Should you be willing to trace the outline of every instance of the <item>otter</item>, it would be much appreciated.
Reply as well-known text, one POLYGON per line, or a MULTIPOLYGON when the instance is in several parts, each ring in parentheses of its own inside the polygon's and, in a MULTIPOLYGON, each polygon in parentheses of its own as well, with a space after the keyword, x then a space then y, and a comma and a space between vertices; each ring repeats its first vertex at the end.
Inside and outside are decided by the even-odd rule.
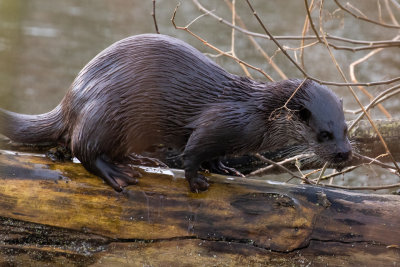
POLYGON ((223 156, 246 154, 276 149, 292 142, 304 143, 322 160, 338 164, 345 162, 351 157, 351 146, 347 136, 347 126, 344 117, 342 103, 330 89, 313 81, 295 79, 264 83, 229 73, 189 44, 175 38, 159 34, 143 34, 126 38, 113 44, 98 54, 81 70, 60 104, 48 113, 37 115, 20 114, 0 109, 0 132, 15 142, 34 143, 48 142, 65 144, 88 171, 100 177, 116 191, 121 191, 126 185, 137 184, 140 174, 129 165, 137 160, 157 163, 151 159, 141 156, 152 147, 163 144, 181 151, 185 176, 193 193, 209 188, 208 180, 198 172, 203 162, 211 162, 215 169, 237 174, 234 169, 230 169, 219 162, 223 156))

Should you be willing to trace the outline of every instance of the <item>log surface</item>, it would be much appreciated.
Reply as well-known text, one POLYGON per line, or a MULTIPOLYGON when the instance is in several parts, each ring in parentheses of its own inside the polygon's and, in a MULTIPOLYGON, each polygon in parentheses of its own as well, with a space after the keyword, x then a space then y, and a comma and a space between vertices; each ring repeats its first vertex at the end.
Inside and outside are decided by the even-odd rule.
POLYGON ((348 264, 395 266, 400 264, 400 196, 365 194, 305 185, 293 185, 248 179, 210 176, 211 184, 209 191, 199 194, 191 193, 181 172, 147 173, 141 178, 139 185, 127 187, 122 194, 115 192, 98 178, 90 174, 79 164, 71 162, 55 163, 44 157, 0 151, 0 264, 15 263, 41 266, 50 262, 55 266, 96 265, 159 265, 177 262, 191 266, 206 265, 290 265, 324 264, 328 261, 333 266, 348 264))

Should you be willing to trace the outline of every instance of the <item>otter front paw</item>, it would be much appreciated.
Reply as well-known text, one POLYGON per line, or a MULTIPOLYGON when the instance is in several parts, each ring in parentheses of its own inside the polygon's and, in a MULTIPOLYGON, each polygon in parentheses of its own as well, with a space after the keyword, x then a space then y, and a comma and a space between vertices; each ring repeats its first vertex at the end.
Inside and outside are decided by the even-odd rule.
POLYGON ((203 176, 202 175, 198 175, 190 179, 188 179, 189 185, 192 192, 199 193, 200 191, 204 191, 208 189, 209 188, 209 184, 207 179, 203 176))

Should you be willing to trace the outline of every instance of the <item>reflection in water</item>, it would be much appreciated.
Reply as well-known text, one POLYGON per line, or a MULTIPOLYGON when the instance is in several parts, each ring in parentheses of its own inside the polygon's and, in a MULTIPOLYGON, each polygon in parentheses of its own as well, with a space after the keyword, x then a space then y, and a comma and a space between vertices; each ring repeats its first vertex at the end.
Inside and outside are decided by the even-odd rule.
POLYGON ((164 207, 165 197, 163 194, 157 194, 152 192, 138 191, 128 190, 124 190, 122 194, 124 195, 124 201, 132 201, 136 203, 143 203, 138 207, 126 207, 121 211, 120 218, 121 220, 132 221, 142 221, 146 222, 150 224, 162 224, 165 222, 163 221, 164 217, 162 215, 164 211, 164 207))
POLYGON ((33 164, 34 167, 32 168, 17 167, 17 165, 9 166, 0 162, 0 176, 6 179, 23 179, 36 180, 34 179, 41 180, 52 180, 56 181, 61 180, 69 180, 69 178, 63 176, 61 171, 57 170, 52 170, 48 169, 48 166, 41 164, 33 164))

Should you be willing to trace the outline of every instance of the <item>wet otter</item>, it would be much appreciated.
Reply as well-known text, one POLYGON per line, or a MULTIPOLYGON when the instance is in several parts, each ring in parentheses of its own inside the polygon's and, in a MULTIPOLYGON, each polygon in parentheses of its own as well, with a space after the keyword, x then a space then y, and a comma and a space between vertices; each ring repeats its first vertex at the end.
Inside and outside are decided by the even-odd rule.
MULTIPOLYGON (((162 144, 182 150, 185 175, 192 191, 206 190, 209 186, 206 179, 197 172, 202 162, 215 160, 226 155, 251 153, 275 149, 293 141, 306 143, 323 160, 338 163, 348 160, 351 155, 351 148, 347 135, 347 129, 340 101, 329 89, 312 81, 305 81, 291 100, 283 107, 296 88, 300 86, 302 80, 289 80, 272 83, 262 83, 228 73, 193 47, 175 38, 157 34, 144 34, 126 38, 111 45, 89 62, 78 75, 60 104, 52 111, 39 115, 24 115, 0 109, 1 132, 14 141, 27 143, 50 142, 61 142, 67 145, 87 170, 99 176, 116 190, 120 192, 125 185, 137 183, 138 174, 129 165, 151 146, 162 144)), ((218 168, 226 168, 220 164, 212 164, 218 168)))

